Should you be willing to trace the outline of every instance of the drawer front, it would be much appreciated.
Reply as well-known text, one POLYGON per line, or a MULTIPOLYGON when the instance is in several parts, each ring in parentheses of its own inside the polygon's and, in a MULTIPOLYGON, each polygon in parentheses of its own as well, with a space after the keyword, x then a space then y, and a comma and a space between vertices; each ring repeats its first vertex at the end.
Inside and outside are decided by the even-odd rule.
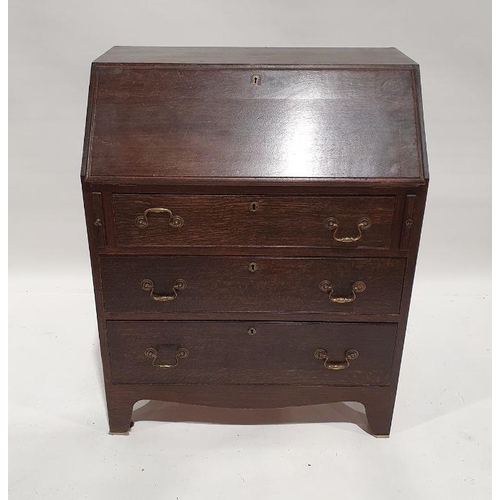
POLYGON ((107 327, 113 383, 160 384, 298 384, 351 386, 388 385, 391 371, 397 328, 397 324, 343 323, 330 323, 214 322, 108 321, 107 327))
POLYGON ((405 259, 371 258, 281 258, 202 256, 143 257, 121 256, 101 256, 101 268, 105 307, 108 312, 281 312, 316 312, 338 314, 393 314, 399 311, 405 264, 405 259))
POLYGON ((117 246, 124 247, 161 246, 171 247, 198 246, 314 247, 333 248, 374 248, 382 249, 390 247, 395 201, 394 196, 329 197, 271 197, 249 196, 196 196, 149 194, 113 194, 114 220, 117 246))
POLYGON ((305 67, 276 70, 257 68, 202 67, 131 67, 125 64, 106 67, 99 64, 90 145, 90 174, 98 180, 102 176, 139 177, 167 183, 169 179, 244 178, 305 178, 320 179, 335 176, 342 178, 414 178, 420 175, 419 143, 414 96, 414 76, 413 71, 373 67, 368 71, 355 68, 315 69, 305 67))

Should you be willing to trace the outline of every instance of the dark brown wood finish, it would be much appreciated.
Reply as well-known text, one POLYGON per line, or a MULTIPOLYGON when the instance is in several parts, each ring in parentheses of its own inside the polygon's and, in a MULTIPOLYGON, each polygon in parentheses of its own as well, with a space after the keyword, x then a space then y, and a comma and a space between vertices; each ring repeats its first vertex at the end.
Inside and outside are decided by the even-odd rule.
POLYGON ((388 248, 391 242, 395 197, 281 197, 247 196, 207 196, 144 195, 114 194, 113 207, 118 247, 166 246, 183 247, 212 246, 281 247, 368 248, 388 248), (370 226, 359 233, 358 228, 359 220, 368 219, 370 226), (146 213, 147 226, 142 226, 136 221, 146 213), (359 241, 343 242, 344 237, 360 237, 359 241), (337 220, 338 228, 334 235, 334 228, 330 227, 333 218, 337 220), (182 219, 180 228, 176 226, 172 215, 182 219), (153 213, 160 208, 163 212, 153 213))
POLYGON ((209 385, 256 384, 278 384, 293 385, 300 384, 349 386, 388 385, 391 371, 397 324, 313 323, 217 322, 141 322, 113 321, 107 323, 113 383, 205 384, 209 385), (351 362, 348 370, 333 370, 325 368, 323 360, 315 358, 315 352, 319 349, 325 349, 332 361, 345 363, 345 353, 351 349, 359 351, 359 357, 351 362), (188 357, 179 360, 175 368, 159 368, 144 354, 148 348, 154 348, 158 352, 157 364, 174 364, 176 349, 183 348, 188 350, 188 357))
POLYGON ((304 258, 220 257, 183 256, 179 257, 131 257, 101 256, 101 271, 105 310, 109 312, 220 312, 272 312, 276 314, 294 312, 320 312, 333 314, 399 314, 405 259, 352 259, 304 258), (329 299, 353 298, 353 284, 360 281, 365 284, 366 290, 355 294, 355 301, 346 303, 336 303, 329 299), (173 298, 173 286, 177 279, 183 279, 187 287, 176 292, 177 298, 173 298), (141 286, 144 280, 151 280, 154 284, 153 296, 141 286), (329 291, 322 290, 320 284, 328 280, 333 288, 329 291), (155 300, 160 296, 171 296, 172 300, 165 301, 155 300))
POLYGON ((395 49, 288 49, 136 48, 118 47, 96 60, 92 68, 82 173, 82 179, 111 433, 128 432, 134 402, 144 398, 216 406, 256 408, 352 401, 363 402, 373 435, 389 435, 428 183, 428 174, 418 65, 395 49), (323 348, 339 363, 347 349, 358 349, 359 357, 342 370, 329 370, 309 351, 323 348), (340 221, 336 238, 356 237, 359 218, 369 217, 372 225, 355 241, 335 241, 324 221, 330 216, 340 221), (332 282, 332 298, 349 297, 356 279, 367 285, 354 302, 334 303, 318 285, 323 279, 332 282), (173 282, 180 277, 187 283, 174 300, 156 301, 140 285, 145 278, 154 281, 154 295, 171 296, 173 282), (174 368, 156 368, 143 352, 149 348, 157 349, 157 363, 174 363, 178 347, 188 348, 189 355, 174 368), (147 213, 148 227, 138 227, 135 220, 150 208, 167 208, 183 219, 183 225, 169 225, 169 212, 147 213))
POLYGON ((106 240, 106 233, 102 229, 105 224, 104 214, 102 202, 102 197, 100 192, 92 192, 93 212, 94 217, 93 224, 93 228, 98 247, 105 247, 107 243, 106 240))
POLYGON ((174 69, 158 68, 142 69, 120 67, 97 67, 99 81, 92 123, 93 148, 87 174, 90 179, 108 176, 165 179, 170 177, 193 178, 227 177, 236 178, 272 177, 277 178, 417 178, 422 176, 417 147, 418 138, 412 89, 413 80, 411 70, 260 70, 258 75, 247 69, 213 70, 209 68, 174 69))
POLYGON ((304 47, 298 48, 280 47, 273 48, 249 47, 168 47, 115 46, 95 60, 95 64, 114 65, 139 65, 184 66, 191 67, 196 66, 248 67, 252 68, 265 66, 294 67, 301 69, 307 69, 313 67, 339 67, 343 66, 367 68, 374 67, 416 67, 417 63, 394 47, 386 48, 367 47, 363 48, 318 48, 304 47))

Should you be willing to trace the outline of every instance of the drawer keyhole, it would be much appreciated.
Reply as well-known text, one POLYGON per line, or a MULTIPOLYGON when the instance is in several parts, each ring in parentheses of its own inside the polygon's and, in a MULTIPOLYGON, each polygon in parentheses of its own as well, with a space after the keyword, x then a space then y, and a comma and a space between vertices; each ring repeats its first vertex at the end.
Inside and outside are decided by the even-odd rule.
POLYGON ((258 202, 251 202, 250 207, 250 211, 252 212, 256 212, 258 210, 259 206, 258 202))
POLYGON ((254 262, 253 262, 249 264, 248 268, 250 272, 256 272, 258 268, 258 265, 254 262))
POLYGON ((260 85, 260 77, 257 75, 253 75, 252 77, 252 81, 253 85, 260 85))

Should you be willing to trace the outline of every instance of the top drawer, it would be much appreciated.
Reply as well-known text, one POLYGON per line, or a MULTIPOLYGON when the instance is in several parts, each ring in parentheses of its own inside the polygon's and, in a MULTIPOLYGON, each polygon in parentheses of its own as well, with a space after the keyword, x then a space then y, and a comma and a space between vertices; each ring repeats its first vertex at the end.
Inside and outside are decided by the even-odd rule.
POLYGON ((162 246, 167 247, 208 247, 213 246, 239 247, 307 247, 330 248, 371 248, 384 249, 390 247, 395 203, 395 196, 306 197, 194 195, 134 194, 113 194, 114 228, 118 247, 162 246))

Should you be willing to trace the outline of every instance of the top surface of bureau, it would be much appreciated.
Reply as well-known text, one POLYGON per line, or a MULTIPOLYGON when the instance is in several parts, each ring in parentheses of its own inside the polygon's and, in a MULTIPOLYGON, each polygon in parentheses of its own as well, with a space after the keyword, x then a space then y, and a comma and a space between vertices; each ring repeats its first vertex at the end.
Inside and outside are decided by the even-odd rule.
POLYGON ((369 181, 423 183, 427 177, 420 100, 418 65, 395 49, 279 49, 115 47, 93 62, 82 176, 85 182, 96 183, 167 185, 191 183, 268 182, 291 179, 315 182, 369 181))

